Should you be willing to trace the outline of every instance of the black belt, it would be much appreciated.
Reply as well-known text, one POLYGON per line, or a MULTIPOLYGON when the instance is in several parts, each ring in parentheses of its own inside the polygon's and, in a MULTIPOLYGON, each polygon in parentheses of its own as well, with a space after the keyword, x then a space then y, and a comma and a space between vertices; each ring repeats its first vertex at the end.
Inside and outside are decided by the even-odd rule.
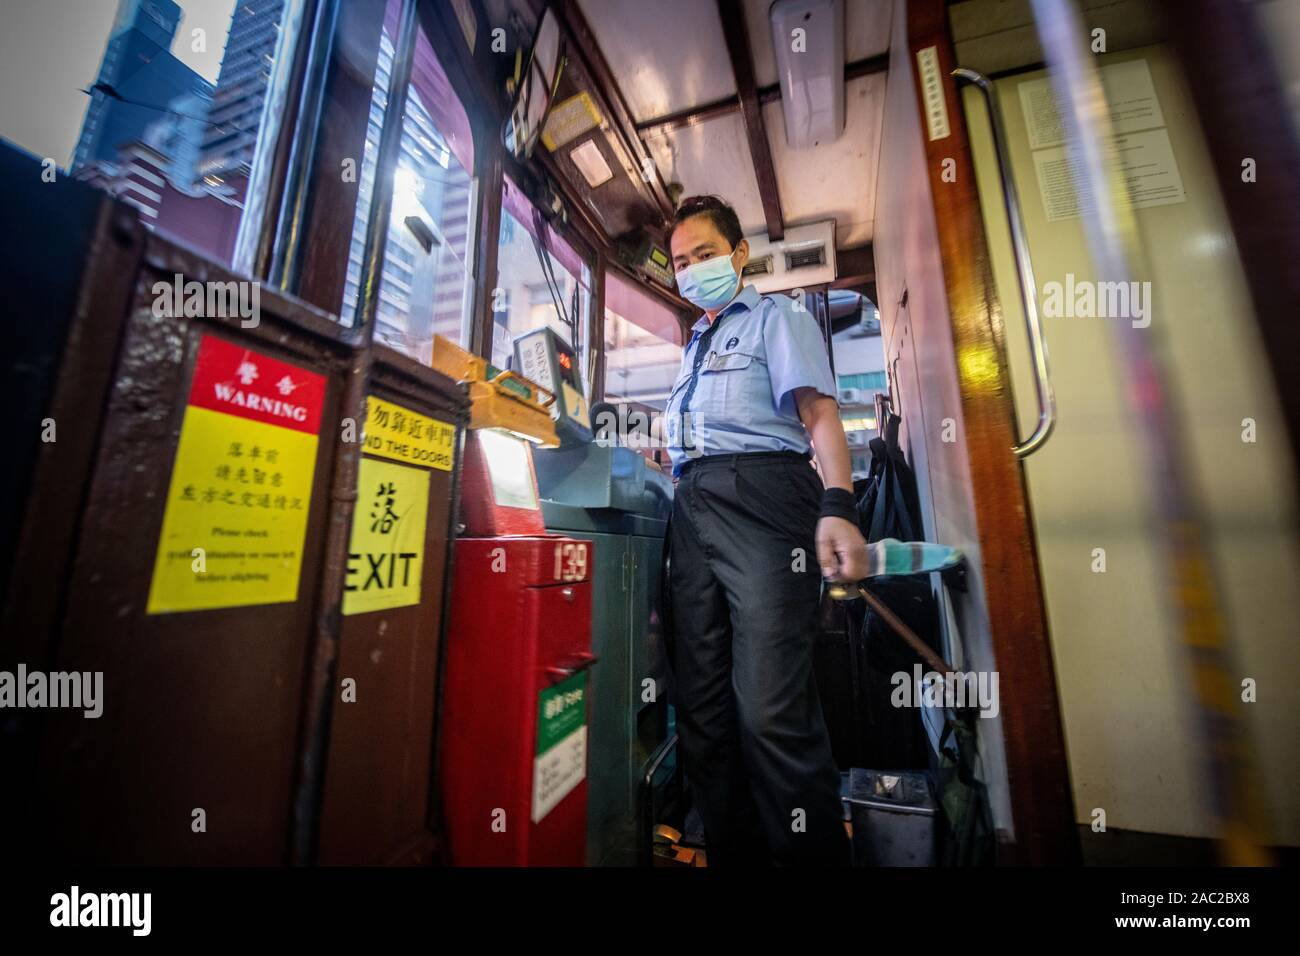
POLYGON ((714 454, 689 459, 683 464, 680 474, 684 476, 693 469, 706 469, 730 466, 739 468, 771 462, 784 461, 807 463, 812 459, 810 452, 780 451, 766 451, 714 454))

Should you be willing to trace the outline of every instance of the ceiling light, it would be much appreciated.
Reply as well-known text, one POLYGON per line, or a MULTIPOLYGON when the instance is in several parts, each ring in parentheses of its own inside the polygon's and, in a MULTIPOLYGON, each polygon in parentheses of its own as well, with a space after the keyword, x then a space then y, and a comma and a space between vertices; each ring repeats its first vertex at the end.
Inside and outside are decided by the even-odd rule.
POLYGON ((842 0, 778 0, 771 6, 769 15, 782 95, 781 105, 784 116, 787 142, 792 149, 804 149, 836 140, 844 130, 845 98, 844 12, 842 0))

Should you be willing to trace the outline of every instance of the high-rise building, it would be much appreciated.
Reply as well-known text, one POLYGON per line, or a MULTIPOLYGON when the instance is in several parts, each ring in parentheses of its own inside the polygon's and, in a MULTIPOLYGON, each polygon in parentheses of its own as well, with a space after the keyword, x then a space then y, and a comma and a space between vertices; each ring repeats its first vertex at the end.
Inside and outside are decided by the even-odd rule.
POLYGON ((172 0, 121 0, 92 95, 71 167, 74 171, 96 161, 115 161, 119 147, 142 137, 147 127, 175 109, 175 100, 203 99, 212 95, 212 86, 169 52, 181 17, 181 8, 172 0))
POLYGON ((233 13, 215 94, 208 116, 209 125, 203 141, 198 173, 210 183, 218 184, 236 177, 247 178, 250 170, 280 32, 285 0, 238 0, 233 13))
POLYGON ((285 0, 238 1, 231 20, 218 85, 208 84, 168 53, 180 26, 181 8, 172 0, 122 0, 83 132, 74 175, 139 208, 143 222, 225 263, 231 260, 239 228, 270 70, 279 38, 279 18, 285 0))
POLYGON ((202 140, 207 126, 207 117, 211 102, 210 95, 194 93, 172 100, 172 110, 147 127, 142 139, 168 159, 167 177, 171 184, 183 191, 196 192, 203 184, 196 185, 202 140))
MULTIPOLYGON (((471 176, 453 156, 446 139, 438 130, 423 96, 421 79, 432 72, 433 51, 421 37, 416 49, 416 64, 403 118, 389 118, 403 123, 377 313, 376 337, 404 353, 428 360, 433 333, 459 338, 465 306, 467 253, 471 176), (423 245, 408 219, 418 219, 434 238, 430 248, 423 245)), ((354 321, 371 199, 374 190, 379 142, 385 120, 395 46, 387 30, 382 33, 372 96, 358 200, 341 315, 344 321, 354 321)))

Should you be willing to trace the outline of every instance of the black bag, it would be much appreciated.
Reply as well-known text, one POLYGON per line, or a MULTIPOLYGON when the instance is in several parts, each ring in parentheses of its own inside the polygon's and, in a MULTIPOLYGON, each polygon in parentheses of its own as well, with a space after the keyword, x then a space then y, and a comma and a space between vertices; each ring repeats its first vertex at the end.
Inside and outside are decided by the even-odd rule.
MULTIPOLYGON (((864 601, 836 602, 824 596, 822 610, 822 625, 814 656, 815 675, 835 758, 842 771, 853 767, 922 770, 929 768, 928 748, 918 708, 895 708, 890 701, 895 689, 893 675, 901 671, 911 674, 916 663, 929 668, 864 601)), ((883 437, 871 441, 872 460, 868 477, 857 483, 859 525, 869 543, 888 537, 909 541, 923 538, 916 481, 898 443, 899 417, 890 415, 883 437)), ((871 583, 872 592, 933 649, 938 650, 939 617, 928 574, 881 577, 871 583)))
POLYGON ((870 543, 888 537, 904 541, 923 540, 920 505, 915 476, 907 462, 898 441, 901 420, 897 415, 889 414, 883 438, 872 439, 870 443, 872 458, 868 477, 859 481, 854 487, 858 503, 860 529, 870 543))

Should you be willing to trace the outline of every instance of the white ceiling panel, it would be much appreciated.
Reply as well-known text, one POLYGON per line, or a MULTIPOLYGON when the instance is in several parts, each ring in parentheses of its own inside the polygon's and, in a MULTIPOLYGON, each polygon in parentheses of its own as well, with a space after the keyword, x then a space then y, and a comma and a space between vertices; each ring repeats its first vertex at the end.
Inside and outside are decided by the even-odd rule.
POLYGON ((579 0, 579 5, 592 30, 636 122, 642 122, 732 96, 737 92, 716 5, 708 0, 658 0, 652 4, 641 0, 579 0))
POLYGON ((845 131, 836 141, 805 150, 793 150, 786 146, 780 100, 764 107, 764 119, 779 185, 783 214, 787 226, 832 218, 836 220, 836 247, 847 248, 870 242, 873 232, 874 208, 887 75, 881 73, 860 77, 845 85, 845 131))
POLYGON ((746 233, 765 229, 765 218, 740 113, 735 112, 699 124, 644 138, 666 183, 676 181, 683 184, 686 196, 701 194, 717 194, 729 202, 736 210, 746 233))
MULTIPOLYGON (((888 52, 892 17, 893 0, 843 0, 845 23, 845 62, 850 63, 888 52)), ((748 29, 757 85, 761 87, 776 84, 779 79, 768 12, 773 0, 745 0, 744 10, 748 29)))
MULTIPOLYGON (((848 248, 869 242, 873 236, 874 204, 880 147, 886 77, 883 73, 855 79, 846 85, 846 127, 839 139, 807 150, 793 150, 786 146, 780 101, 768 104, 764 109, 764 119, 777 176, 784 219, 787 226, 835 218, 837 247, 848 248)), ((738 112, 688 127, 647 137, 646 142, 666 182, 681 181, 687 195, 714 192, 734 205, 746 233, 765 231, 766 223, 741 116, 738 112)))
MULTIPOLYGON (((641 0, 579 0, 634 116, 641 122, 734 95, 736 91, 716 6, 708 0, 671 0, 650 5, 641 0)), ((886 75, 880 72, 846 83, 845 132, 835 141, 807 150, 792 150, 786 145, 781 101, 766 104, 763 112, 787 226, 829 219, 836 220, 836 245, 844 249, 872 241, 886 75)), ((734 205, 746 233, 764 232, 766 223, 741 116, 738 111, 678 129, 651 131, 643 137, 665 181, 682 183, 685 195, 713 192, 734 205)), ((846 63, 887 52, 893 0, 845 0, 846 63)), ((759 85, 776 84, 777 76, 767 13, 772 0, 744 0, 759 85)))

